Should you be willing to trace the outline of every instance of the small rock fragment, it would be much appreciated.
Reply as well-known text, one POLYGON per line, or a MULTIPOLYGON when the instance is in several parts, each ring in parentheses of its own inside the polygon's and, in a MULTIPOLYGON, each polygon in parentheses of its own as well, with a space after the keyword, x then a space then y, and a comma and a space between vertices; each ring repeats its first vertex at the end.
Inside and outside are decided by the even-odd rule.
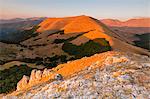
POLYGON ((55 77, 56 80, 63 80, 63 76, 60 74, 56 74, 55 77))

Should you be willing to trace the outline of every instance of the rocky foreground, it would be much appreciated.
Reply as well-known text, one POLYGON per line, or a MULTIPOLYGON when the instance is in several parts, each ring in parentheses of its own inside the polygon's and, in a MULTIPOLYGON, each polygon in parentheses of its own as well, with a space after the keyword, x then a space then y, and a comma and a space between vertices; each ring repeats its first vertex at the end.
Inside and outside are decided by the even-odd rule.
POLYGON ((83 99, 81 98, 88 99, 98 98, 101 99, 150 99, 150 58, 146 56, 131 53, 117 52, 111 51, 109 52, 104 53, 100 54, 97 54, 91 57, 85 57, 81 59, 64 64, 60 65, 54 69, 50 70, 45 69, 44 71, 39 71, 33 70, 31 74, 30 78, 25 76, 23 78, 18 84, 17 89, 18 90, 10 94, 0 96, 4 99, 31 99, 29 98, 36 99, 45 99, 62 98, 69 99, 67 98, 83 99), (36 74, 41 76, 36 78, 36 74), (47 71, 46 75, 43 73, 47 71))

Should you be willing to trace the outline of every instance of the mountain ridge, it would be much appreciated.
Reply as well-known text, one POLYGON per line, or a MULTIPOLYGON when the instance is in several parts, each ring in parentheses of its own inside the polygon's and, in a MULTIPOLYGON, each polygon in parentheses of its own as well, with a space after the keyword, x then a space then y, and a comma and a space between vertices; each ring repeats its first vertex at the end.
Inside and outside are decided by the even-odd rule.
POLYGON ((102 19, 101 21, 107 25, 111 26, 124 27, 150 27, 150 18, 140 18, 134 19, 135 18, 131 19, 130 19, 126 21, 122 21, 115 19, 102 19))
POLYGON ((88 16, 74 16, 76 17, 57 18, 48 18, 41 22, 38 26, 38 27, 32 30, 26 31, 24 32, 28 32, 32 34, 31 32, 35 32, 28 39, 19 43, 20 49, 25 49, 24 51, 20 52, 20 55, 16 57, 18 58, 22 56, 21 55, 25 57, 32 58, 40 56, 45 56, 49 55, 50 57, 54 53, 57 55, 60 53, 65 53, 60 48, 63 44, 64 42, 69 41, 69 42, 78 46, 87 42, 90 40, 93 40, 99 38, 103 38, 107 41, 108 41, 113 50, 131 51, 134 52, 142 54, 146 54, 149 55, 149 53, 145 50, 141 48, 136 47, 130 44, 134 43, 125 37, 116 32, 115 32, 110 29, 104 24, 93 18, 88 16), (48 49, 53 49, 54 46, 58 46, 57 49, 58 53, 53 52, 48 52, 48 49), (41 53, 44 51, 49 54, 45 55, 47 54, 41 53), (55 43, 55 41, 59 41, 61 43, 55 43), (35 52, 34 50, 32 51, 31 49, 35 49, 35 52), (78 36, 77 37, 78 34, 82 34, 78 36), (27 54, 24 53, 29 53, 27 54), (41 47, 42 45, 42 49, 41 47))
POLYGON ((26 98, 34 98, 32 99, 39 98, 66 98, 73 97, 71 98, 92 97, 94 98, 99 97, 105 97, 115 99, 116 97, 133 98, 147 98, 149 97, 149 93, 147 83, 149 82, 150 78, 147 73, 150 69, 149 61, 150 59, 148 57, 139 55, 137 54, 121 52, 113 51, 109 51, 111 52, 107 52, 99 54, 89 57, 85 57, 81 59, 69 62, 65 64, 62 64, 57 67, 50 70, 45 69, 44 71, 39 71, 33 70, 31 74, 30 78, 26 76, 23 77, 18 84, 18 90, 6 95, 1 95, 3 98, 8 99, 13 97, 14 98, 19 98, 17 99, 26 98), (57 73, 63 77, 64 78, 60 79, 56 78, 57 73), (32 87, 28 88, 29 83, 30 84, 36 84, 32 87), (45 82, 42 78, 46 76, 47 74, 47 79, 45 82), (75 67, 77 66, 78 68, 75 67), (139 68, 141 69, 136 69, 139 68), (148 69, 143 69, 146 68, 148 69), (98 89, 100 88, 101 90, 98 89))
MULTIPOLYGON (((85 31, 84 28, 88 29, 87 31, 88 31, 92 30, 88 28, 88 24, 89 23, 85 24, 85 27, 84 24, 82 25, 82 20, 83 22, 85 19, 87 23, 88 22, 91 24, 89 25, 94 24, 92 26, 89 26, 90 28, 93 27, 93 30, 97 31, 97 30, 101 32, 102 35, 100 36, 103 37, 108 41, 110 41, 110 45, 111 43, 111 39, 104 34, 102 34, 103 31, 104 33, 104 29, 106 34, 107 32, 108 34, 108 35, 112 36, 113 35, 115 37, 114 40, 117 36, 118 38, 119 40, 121 38, 121 40, 125 40, 124 37, 119 37, 121 36, 118 37, 118 34, 116 34, 112 31, 106 28, 105 27, 105 25, 100 22, 92 20, 92 21, 91 23, 91 19, 89 16, 76 16, 78 17, 73 17, 73 19, 76 18, 74 19, 81 20, 81 21, 78 21, 80 22, 81 22, 79 25, 80 28, 78 28, 77 29, 78 25, 75 29, 75 27, 76 26, 72 26, 70 27, 74 27, 74 28, 72 28, 74 32, 79 32, 81 31, 77 31, 75 30, 80 30, 81 29, 82 31, 85 31), (96 25, 95 24, 100 24, 101 26, 96 25), (92 22, 96 22, 94 23, 92 23, 92 22), (82 27, 83 27, 82 30, 81 27, 82 27), (102 26, 103 26, 103 28, 101 27, 102 26)), ((70 30, 66 28, 67 26, 64 27, 64 32, 66 32, 66 33, 70 30)), ((40 24, 42 27, 42 24, 46 23, 46 22, 48 19, 44 21, 40 24)), ((77 23, 79 22, 77 21, 71 21, 73 24, 73 22, 77 22, 77 23)), ((52 27, 51 27, 49 28, 56 29, 52 27)), ((88 36, 86 37, 90 37, 92 36, 88 36)), ((69 20, 72 20, 72 16, 71 19, 69 20)), ((61 21, 60 21, 60 22, 64 23, 61 21)), ((62 27, 64 25, 63 23, 62 27)), ((54 26, 58 27, 55 25, 54 25, 54 26)), ((124 41, 127 42, 129 41, 124 41)), ((67 18, 69 18, 68 16, 67 18)), ((56 22, 55 24, 57 24, 56 22)), ((56 19, 57 21, 57 18, 56 19)), ((58 21, 59 23, 59 20, 58 21)), ((40 31, 40 28, 39 29, 40 31)))
POLYGON ((38 20, 42 20, 47 18, 45 17, 33 17, 29 18, 20 18, 6 19, 0 19, 0 24, 14 23, 25 21, 29 21, 38 20))

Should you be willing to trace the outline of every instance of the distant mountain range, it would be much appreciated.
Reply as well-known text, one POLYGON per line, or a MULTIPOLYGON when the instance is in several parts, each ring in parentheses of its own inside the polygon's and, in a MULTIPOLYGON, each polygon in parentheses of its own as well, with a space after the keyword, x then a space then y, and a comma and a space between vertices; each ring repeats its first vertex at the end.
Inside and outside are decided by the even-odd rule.
POLYGON ((26 18, 28 19, 19 18, 4 20, 0 20, 0 41, 17 41, 16 39, 22 38, 22 36, 23 36, 21 32, 25 30, 26 30, 30 29, 36 25, 37 25, 45 19, 45 17, 40 17, 42 18, 35 17, 37 18, 26 18))
POLYGON ((124 35, 124 36, 132 41, 135 41, 133 42, 137 45, 135 46, 139 46, 150 50, 150 38, 149 40, 150 36, 150 18, 141 18, 137 19, 132 19, 125 21, 121 21, 113 19, 105 19, 99 20, 102 22, 108 26, 109 26, 110 29, 120 34, 120 35, 124 35))
POLYGON ((20 18, 6 19, 0 19, 0 24, 9 23, 14 23, 26 21, 31 21, 35 20, 33 21, 38 20, 43 20, 47 17, 35 17, 31 18, 20 18))
POLYGON ((109 26, 123 27, 150 27, 150 18, 141 18, 137 19, 131 19, 126 21, 122 21, 114 19, 102 19, 101 22, 102 22, 109 26))
POLYGON ((130 35, 130 34, 132 35, 137 34, 141 34, 150 33, 150 18, 141 18, 137 19, 132 19, 125 21, 121 21, 114 19, 105 19, 99 20, 108 26, 113 30, 122 34, 126 33, 130 35))

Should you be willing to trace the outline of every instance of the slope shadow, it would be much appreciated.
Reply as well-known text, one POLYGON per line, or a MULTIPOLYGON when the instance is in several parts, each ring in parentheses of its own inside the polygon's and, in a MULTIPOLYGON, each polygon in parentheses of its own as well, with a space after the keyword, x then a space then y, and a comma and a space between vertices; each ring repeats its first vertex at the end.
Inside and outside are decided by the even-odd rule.
POLYGON ((145 49, 148 49, 150 52, 150 33, 146 33, 144 34, 140 34, 142 35, 137 34, 134 36, 136 36, 140 39, 135 41, 134 40, 135 45, 139 47, 141 47, 145 49))

